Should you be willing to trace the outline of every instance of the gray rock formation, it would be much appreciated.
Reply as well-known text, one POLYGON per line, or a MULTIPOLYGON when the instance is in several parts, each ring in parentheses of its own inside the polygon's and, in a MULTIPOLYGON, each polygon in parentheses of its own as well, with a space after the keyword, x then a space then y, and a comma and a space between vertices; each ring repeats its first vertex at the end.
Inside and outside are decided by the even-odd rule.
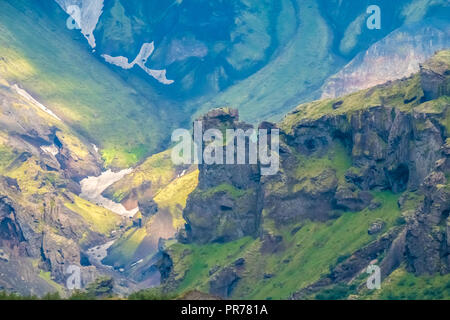
MULTIPOLYGON (((262 205, 261 198, 259 165, 242 164, 233 166, 231 171, 229 165, 213 164, 214 165, 199 164, 199 183, 197 189, 189 196, 183 216, 187 222, 186 228, 188 241, 201 242, 224 242, 250 235, 257 236, 260 222, 262 205)), ((237 110, 217 109, 210 112, 201 119, 203 123, 203 131, 211 128, 226 129, 241 129, 245 130, 252 127, 247 124, 239 122, 237 110)))
POLYGON ((448 26, 445 22, 437 20, 426 20, 424 21, 404 26, 396 30, 381 40, 375 43, 366 51, 360 53, 338 73, 332 76, 327 80, 322 88, 322 98, 334 98, 365 89, 390 81, 408 77, 419 70, 419 66, 428 59, 437 51, 450 47, 450 30, 448 26))

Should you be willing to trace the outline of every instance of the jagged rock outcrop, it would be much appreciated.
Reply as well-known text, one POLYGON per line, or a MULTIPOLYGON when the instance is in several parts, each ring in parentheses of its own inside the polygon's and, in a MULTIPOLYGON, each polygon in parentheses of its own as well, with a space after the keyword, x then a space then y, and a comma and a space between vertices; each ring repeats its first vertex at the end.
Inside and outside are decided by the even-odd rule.
POLYGON ((210 293, 214 295, 219 296, 223 298, 226 298, 230 296, 234 288, 240 279, 239 275, 235 269, 231 267, 229 267, 220 271, 220 273, 216 275, 211 279, 210 284, 210 293))
POLYGON ((447 177, 450 166, 450 160, 448 150, 448 142, 443 148, 444 158, 438 161, 438 165, 437 170, 432 172, 425 180, 421 188, 425 196, 424 200, 420 205, 412 216, 408 217, 405 248, 405 254, 409 270, 419 274, 430 274, 438 272, 442 273, 446 273, 450 272, 450 261, 449 230, 450 220, 449 216, 450 208, 450 195, 449 182, 447 177))
MULTIPOLYGON (((246 164, 234 165, 232 171, 228 164, 199 164, 199 181, 197 189, 189 196, 183 215, 187 223, 186 225, 187 241, 204 243, 209 242, 224 242, 250 235, 256 237, 259 227, 262 207, 260 187, 260 176, 259 165, 246 164)), ((217 109, 210 112, 200 119, 203 124, 203 132, 211 128, 224 129, 240 129, 244 130, 251 129, 250 125, 240 122, 236 110, 230 109, 217 109)))
POLYGON ((83 266, 81 255, 82 249, 79 243, 83 240, 86 246, 95 243, 100 243, 104 241, 104 237, 96 232, 92 232, 80 216, 64 207, 58 200, 49 195, 40 199, 43 203, 39 206, 25 201, 19 204, 16 198, 17 186, 13 180, 2 178, 0 182, 0 246, 6 259, 0 261, 1 267, 0 287, 26 295, 33 294, 42 295, 55 290, 53 285, 49 283, 50 280, 64 285, 68 277, 67 269, 71 265, 80 267, 81 273, 81 283, 83 287, 99 276, 95 266, 83 266), (50 278, 46 280, 41 275, 48 272, 50 278))
MULTIPOLYGON (((450 106, 445 88, 449 75, 450 61, 447 50, 439 53, 418 73, 409 78, 388 83, 338 99, 319 101, 301 105, 276 126, 280 129, 280 170, 274 175, 253 179, 248 167, 231 166, 200 165, 200 180, 197 188, 189 197, 184 214, 187 222, 186 230, 180 232, 181 248, 164 250, 172 264, 163 286, 173 288, 184 281, 193 257, 188 245, 231 241, 250 235, 259 235, 248 245, 243 245, 238 252, 244 257, 243 270, 253 270, 251 275, 224 259, 225 263, 215 263, 209 260, 197 278, 203 286, 209 285, 210 293, 224 297, 244 297, 249 293, 265 296, 275 283, 279 283, 281 295, 286 293, 285 275, 296 267, 292 261, 309 263, 311 252, 324 252, 335 248, 330 242, 343 240, 330 238, 309 243, 305 237, 314 232, 313 237, 323 228, 343 228, 347 219, 359 219, 356 233, 365 238, 364 243, 348 252, 346 248, 322 267, 321 274, 315 273, 317 281, 310 283, 304 278, 299 291, 294 288, 292 298, 310 298, 317 294, 340 289, 360 293, 364 285, 363 274, 370 264, 379 265, 383 281, 393 272, 404 267, 417 275, 449 272, 450 221, 448 174, 450 170, 450 145, 448 121, 450 106), (248 217, 235 210, 240 197, 249 186, 258 191, 262 207, 250 217, 260 219, 258 229, 252 234, 244 230, 248 217), (271 260, 274 256, 283 257, 278 266, 271 260), (225 229, 219 224, 224 221, 234 229, 225 229), (255 289, 248 284, 262 280, 255 289), (427 98, 426 91, 436 95, 427 98), (233 212, 233 217, 227 216, 227 211, 233 212)), ((209 113, 203 120, 212 126, 222 128, 233 125, 237 120, 237 113, 219 109, 209 113)), ((260 126, 275 127, 266 122, 260 126)))
POLYGON ((80 265, 80 252, 78 246, 74 241, 57 235, 52 233, 44 233, 42 240, 42 257, 45 265, 52 274, 55 280, 62 283, 66 277, 66 269, 71 265, 80 265))
POLYGON ((21 242, 25 241, 21 228, 17 221, 16 222, 15 210, 12 205, 12 202, 8 198, 4 197, 0 197, 0 238, 2 242, 5 241, 9 241, 11 246, 18 246, 21 242))
MULTIPOLYGON (((429 111, 433 106, 417 108, 403 108, 392 98, 402 94, 401 105, 420 105, 426 99, 424 91, 436 88, 439 97, 447 93, 442 88, 446 81, 441 79, 448 71, 445 51, 426 64, 439 81, 432 81, 428 74, 421 73, 408 79, 382 85, 363 92, 361 98, 368 100, 378 97, 380 104, 342 112, 339 108, 348 108, 343 101, 331 112, 318 117, 306 117, 288 126, 284 125, 303 111, 298 109, 288 116, 282 125, 280 153, 280 170, 275 176, 258 177, 257 167, 246 165, 235 165, 231 171, 227 165, 200 165, 199 186, 189 198, 185 211, 185 217, 188 222, 186 229, 191 240, 200 242, 227 241, 251 234, 255 235, 258 214, 261 210, 258 199, 263 199, 263 206, 267 217, 279 224, 286 224, 304 219, 327 220, 334 209, 359 211, 369 207, 374 210, 379 204, 372 202, 371 190, 391 190, 397 194, 408 190, 417 190, 426 177, 434 170, 435 163, 441 156, 441 148, 446 138, 445 119, 449 106, 444 104, 438 111, 429 111), (320 159, 330 154, 348 155, 350 167, 343 176, 332 167, 302 168, 301 157, 312 157, 320 159), (385 91, 392 92, 384 97, 378 96, 385 91), (245 194, 245 202, 238 201, 245 194), (423 89, 424 82, 430 89, 423 89), (407 99, 411 94, 414 98, 407 99)), ((236 112, 218 109, 210 112, 203 119, 206 128, 239 127, 236 112)))
POLYGON ((423 101, 433 100, 445 95, 450 95, 450 82, 449 78, 450 72, 448 65, 448 61, 441 59, 431 59, 420 66, 421 83, 424 93, 423 101))
POLYGON ((353 188, 348 186, 338 187, 338 188, 334 197, 335 199, 335 206, 338 208, 351 211, 360 211, 369 206, 373 198, 370 192, 364 191, 356 191, 354 186, 353 188))

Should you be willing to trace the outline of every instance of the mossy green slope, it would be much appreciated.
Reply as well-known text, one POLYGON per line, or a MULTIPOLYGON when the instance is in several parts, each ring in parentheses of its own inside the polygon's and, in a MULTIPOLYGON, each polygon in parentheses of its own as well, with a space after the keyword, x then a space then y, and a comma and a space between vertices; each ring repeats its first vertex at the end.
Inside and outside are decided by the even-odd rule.
MULTIPOLYGON (((266 211, 271 208, 264 206, 263 219, 259 235, 254 238, 247 237, 219 244, 211 243, 201 245, 197 243, 168 245, 165 250, 173 260, 173 271, 163 286, 166 290, 180 293, 195 289, 205 292, 211 292, 213 282, 224 270, 236 272, 236 260, 244 266, 232 288, 229 298, 242 299, 287 299, 300 290, 328 277, 337 266, 361 249, 376 243, 392 232, 396 235, 405 228, 407 221, 424 200, 424 192, 416 189, 393 192, 388 187, 370 187, 371 205, 362 210, 349 210, 331 209, 326 220, 305 218, 289 223, 275 221, 275 217, 266 211), (382 228, 375 233, 370 231, 371 226, 382 221, 382 228)), ((421 72, 409 78, 388 83, 338 99, 318 101, 301 105, 280 123, 281 130, 287 133, 283 151, 286 155, 281 161, 280 179, 267 179, 264 183, 265 195, 279 196, 282 201, 301 192, 313 195, 324 188, 317 184, 317 178, 325 171, 333 172, 337 181, 334 188, 347 187, 353 182, 346 175, 360 169, 356 160, 360 154, 345 144, 345 139, 330 139, 326 146, 306 155, 298 153, 292 145, 302 148, 304 141, 297 142, 294 131, 298 130, 300 138, 309 137, 308 127, 320 127, 321 122, 313 122, 319 119, 335 119, 344 114, 342 125, 364 112, 369 113, 372 107, 385 108, 393 113, 414 116, 413 127, 418 136, 430 127, 425 122, 430 115, 443 133, 437 139, 439 153, 446 146, 441 146, 440 138, 448 136, 447 115, 449 97, 440 91, 440 97, 427 101, 423 88, 427 83, 421 72), (290 146, 288 138, 295 141, 290 146)), ((343 299, 351 297, 356 298, 396 299, 417 298, 445 299, 448 295, 448 277, 439 275, 417 276, 406 272, 401 267, 383 282, 384 290, 369 293, 356 287, 365 281, 364 274, 357 277, 355 286, 340 283, 321 290, 308 298, 326 298, 343 299)), ((195 194, 207 196, 219 190, 237 197, 242 196, 242 191, 228 185, 220 185, 209 190, 195 190, 195 194)), ((440 52, 429 62, 434 70, 441 68, 448 70, 449 63, 446 52, 440 52)), ((379 250, 373 259, 381 263, 386 256, 379 250)), ((448 187, 448 183, 436 185, 437 190, 448 187)), ((444 230, 445 221, 437 227, 444 230)), ((231 284, 223 279, 223 285, 231 284)))
POLYGON ((158 150, 169 135, 170 125, 161 125, 168 117, 166 108, 158 108, 155 103, 158 99, 150 87, 132 87, 98 58, 87 50, 84 43, 73 39, 76 31, 67 30, 63 13, 55 3, 39 4, 26 0, 1 1, 0 9, 0 75, 12 83, 17 83, 88 139, 99 146, 107 166, 124 167, 134 164, 147 155, 158 150))

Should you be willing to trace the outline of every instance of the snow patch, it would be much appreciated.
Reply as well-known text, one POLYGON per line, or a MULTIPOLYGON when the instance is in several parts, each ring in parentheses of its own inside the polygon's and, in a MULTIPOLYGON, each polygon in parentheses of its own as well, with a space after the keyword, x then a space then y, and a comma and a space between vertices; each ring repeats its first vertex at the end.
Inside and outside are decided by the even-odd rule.
POLYGON ((96 27, 98 23, 99 19, 103 12, 104 0, 55 0, 64 11, 75 21, 79 28, 81 28, 81 32, 87 40, 92 48, 96 48, 96 42, 95 38, 93 34, 96 27))
POLYGON ((16 84, 14 84, 13 87, 14 90, 20 95, 28 101, 30 102, 54 118, 60 121, 62 120, 48 108, 33 98, 28 92, 23 89, 22 89, 16 84))
POLYGON ((167 85, 174 83, 174 81, 167 79, 166 70, 155 70, 149 68, 145 65, 148 59, 154 51, 154 42, 149 43, 145 43, 143 44, 139 53, 133 62, 129 63, 128 58, 121 56, 117 56, 115 57, 105 54, 102 55, 106 62, 120 67, 127 70, 133 68, 136 64, 140 67, 148 74, 154 78, 161 83, 167 85))
POLYGON ((98 149, 97 145, 93 144, 91 144, 94 150, 98 155, 99 151, 99 147, 98 149))
POLYGON ((46 153, 50 154, 54 156, 55 156, 59 153, 59 149, 54 145, 50 145, 46 146, 41 146, 40 149, 46 153))
POLYGON ((121 204, 113 201, 102 196, 102 193, 110 186, 116 182, 122 179, 124 176, 133 172, 133 169, 129 168, 116 173, 110 170, 103 172, 100 176, 96 177, 89 177, 84 179, 80 182, 81 188, 81 192, 80 197, 93 203, 97 205, 105 208, 119 215, 131 218, 139 211, 139 207, 132 210, 128 210, 121 204))

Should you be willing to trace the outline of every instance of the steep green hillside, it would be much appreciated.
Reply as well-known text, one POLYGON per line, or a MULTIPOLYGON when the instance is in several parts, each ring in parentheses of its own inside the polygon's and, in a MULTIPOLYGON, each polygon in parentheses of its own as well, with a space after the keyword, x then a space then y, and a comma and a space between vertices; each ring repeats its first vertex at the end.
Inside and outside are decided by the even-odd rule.
POLYGON ((263 228, 270 231, 271 237, 282 236, 282 242, 277 243, 274 248, 265 249, 262 241, 246 238, 234 241, 226 244, 188 245, 177 244, 169 248, 169 252, 174 259, 174 272, 177 276, 174 280, 178 281, 176 288, 178 293, 196 288, 204 292, 210 291, 211 279, 225 267, 233 266, 236 261, 241 258, 245 259, 245 272, 241 275, 242 279, 233 290, 232 298, 241 299, 287 299, 297 290, 313 283, 329 272, 329 268, 356 250, 375 240, 376 236, 367 234, 367 230, 371 223, 381 219, 387 222, 386 230, 393 226, 400 215, 400 211, 396 204, 398 196, 387 192, 374 195, 375 199, 379 200, 382 205, 375 211, 366 210, 361 212, 340 213, 340 217, 325 223, 308 221, 279 228, 273 226, 270 220, 266 221, 263 228))
POLYGON ((82 199, 77 196, 80 192, 79 180, 88 175, 98 175, 102 169, 102 162, 94 147, 88 141, 42 105, 32 100, 22 90, 0 77, 0 223, 3 227, 0 233, 1 252, 0 267, 2 274, 0 281, 0 286, 8 291, 28 295, 40 296, 57 291, 64 297, 67 293, 63 286, 67 276, 66 271, 67 265, 76 265, 80 267, 85 276, 82 280, 84 284, 94 280, 101 273, 90 264, 85 252, 90 248, 107 242, 109 237, 127 227, 128 223, 118 215, 106 209, 82 199))
MULTIPOLYGON (((378 299, 382 298, 401 299, 442 299, 448 296, 447 275, 450 271, 448 239, 450 222, 448 214, 450 208, 449 185, 450 155, 448 142, 449 90, 448 84, 450 65, 449 50, 438 53, 423 65, 420 72, 407 79, 395 81, 337 99, 328 99, 300 105, 277 125, 281 131, 280 170, 273 176, 258 176, 250 165, 236 165, 232 170, 225 165, 199 165, 199 185, 189 196, 183 214, 186 221, 185 231, 178 235, 179 243, 167 242, 158 266, 163 276, 162 291, 180 294, 193 289, 227 298, 246 299, 378 299), (374 292, 366 289, 367 267, 375 263, 381 270, 382 290, 374 292)), ((219 109, 210 112, 202 118, 206 123, 221 124, 231 128, 241 125, 236 110, 219 109)))
POLYGON ((378 291, 368 293, 367 299, 398 300, 450 300, 450 274, 442 275, 437 274, 432 276, 426 275, 417 277, 413 274, 408 272, 403 268, 400 268, 395 271, 385 280, 382 288, 378 291))
POLYGON ((104 298, 113 292, 123 296, 135 290, 162 283, 156 290, 173 297, 198 290, 208 295, 244 299, 363 299, 448 298, 448 275, 450 271, 450 137, 450 52, 443 50, 422 65, 418 74, 338 98, 315 101, 325 80, 374 43, 407 25, 409 43, 430 48, 423 37, 413 37, 417 20, 422 31, 429 29, 428 17, 445 18, 450 9, 446 0, 378 0, 383 16, 381 30, 366 30, 367 7, 372 1, 311 0, 211 1, 108 0, 92 35, 98 45, 92 49, 78 30, 67 29, 67 15, 55 1, 1 0, 0 11, 0 290, 40 296, 56 291, 66 297, 67 266, 79 266, 82 271, 82 286, 104 298), (254 123, 261 120, 275 119, 305 100, 277 124, 264 121, 260 126, 280 129, 279 171, 273 176, 262 176, 260 163, 252 165, 174 165, 171 160, 170 131, 179 126, 189 127, 192 118, 215 107, 232 106, 211 110, 201 117, 206 127, 250 128, 238 118, 254 123), (365 289, 367 265, 378 264, 382 269, 383 289, 375 293, 365 289), (138 66, 126 68, 145 44, 153 42, 155 49, 147 59, 138 59, 138 66), (84 178, 91 177, 96 190, 108 185, 101 196, 86 199, 84 178), (129 168, 128 175, 110 185, 116 169, 129 168), (128 211, 140 208, 132 218, 110 210, 115 205, 128 211), (95 180, 106 168, 111 168, 104 181, 95 180), (146 68, 157 69, 153 77, 146 68), (161 81, 165 75, 175 83, 161 81))
POLYGON ((66 18, 56 3, 47 2, 41 4, 27 0, 2 1, 0 5, 0 75, 12 83, 17 83, 66 122, 99 147, 106 165, 120 167, 130 166, 141 160, 144 156, 156 151, 170 137, 169 130, 181 117, 170 115, 170 105, 163 103, 158 105, 158 97, 150 87, 133 87, 88 51, 84 43, 73 39, 74 33, 65 28, 66 18))

